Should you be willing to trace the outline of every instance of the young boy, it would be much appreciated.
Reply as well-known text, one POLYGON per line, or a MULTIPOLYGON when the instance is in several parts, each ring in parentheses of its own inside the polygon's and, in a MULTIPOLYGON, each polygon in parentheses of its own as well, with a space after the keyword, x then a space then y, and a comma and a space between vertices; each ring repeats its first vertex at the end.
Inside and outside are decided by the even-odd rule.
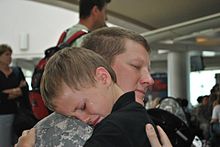
POLYGON ((41 88, 41 92, 44 98, 46 105, 52 110, 70 117, 74 117, 90 125, 94 126, 94 131, 92 136, 85 144, 86 147, 96 146, 97 147, 101 146, 110 147, 116 146, 121 147, 127 147, 132 146, 136 147, 151 146, 144 130, 145 124, 149 123, 153 124, 144 107, 135 101, 135 93, 133 92, 124 93, 116 83, 116 77, 114 72, 108 63, 99 55, 90 50, 82 48, 66 48, 56 53, 49 61, 46 66, 42 80, 41 88))

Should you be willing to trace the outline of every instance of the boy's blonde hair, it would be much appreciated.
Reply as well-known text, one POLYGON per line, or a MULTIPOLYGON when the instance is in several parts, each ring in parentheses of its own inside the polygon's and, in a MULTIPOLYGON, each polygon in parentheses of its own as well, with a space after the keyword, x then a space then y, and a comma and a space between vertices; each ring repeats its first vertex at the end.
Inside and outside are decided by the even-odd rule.
POLYGON ((74 47, 69 47, 59 51, 52 56, 47 63, 42 77, 41 84, 41 93, 45 101, 45 102, 49 109, 54 110, 52 102, 52 99, 57 96, 62 92, 62 84, 64 83, 71 88, 78 90, 81 88, 84 88, 94 86, 96 81, 95 78, 95 72, 98 67, 103 67, 108 71, 111 76, 112 80, 116 83, 116 76, 114 72, 110 66, 101 56, 90 50, 84 48, 74 47))

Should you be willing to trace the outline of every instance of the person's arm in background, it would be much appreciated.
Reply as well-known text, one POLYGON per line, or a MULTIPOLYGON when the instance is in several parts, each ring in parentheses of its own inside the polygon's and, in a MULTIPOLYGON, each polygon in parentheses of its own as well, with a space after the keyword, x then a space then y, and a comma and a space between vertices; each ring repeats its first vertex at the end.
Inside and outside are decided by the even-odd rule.
MULTIPOLYGON (((22 86, 21 88, 19 84, 19 86, 15 88, 6 89, 2 91, 3 93, 8 94, 8 99, 13 99, 18 97, 22 95, 22 88, 21 90, 22 86)), ((21 81, 22 83, 26 81, 21 81)))
MULTIPOLYGON (((160 136, 161 143, 160 143, 155 131, 152 125, 151 124, 147 124, 146 127, 146 133, 150 141, 152 147, 172 147, 171 143, 170 143, 169 139, 166 134, 162 129, 161 127, 157 126, 158 131, 160 136)), ((21 137, 19 137, 18 143, 13 147, 33 147, 35 143, 35 130, 33 127, 31 130, 27 130, 23 132, 21 137)))
POLYGON ((15 73, 16 78, 20 81, 18 86, 16 87, 15 87, 8 89, 3 90, 2 92, 8 95, 8 97, 7 95, 8 99, 14 99, 20 96, 27 97, 28 97, 28 90, 29 92, 27 81, 26 83, 25 77, 20 67, 15 67, 17 68, 13 68, 13 72, 15 73))
POLYGON ((218 112, 216 105, 218 104, 217 100, 213 102, 213 107, 211 119, 210 123, 212 123, 219 122, 218 117, 219 110, 218 112))

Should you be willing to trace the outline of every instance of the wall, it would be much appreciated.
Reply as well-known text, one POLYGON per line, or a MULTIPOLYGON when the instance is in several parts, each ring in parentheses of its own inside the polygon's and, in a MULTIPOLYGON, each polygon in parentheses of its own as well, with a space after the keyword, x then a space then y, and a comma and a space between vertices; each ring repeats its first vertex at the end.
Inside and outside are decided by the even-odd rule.
MULTIPOLYGON (((26 58, 39 57, 43 56, 43 51, 47 48, 51 46, 55 45, 58 40, 60 34, 67 28, 78 22, 78 14, 72 11, 61 8, 55 7, 40 3, 27 0, 0 0, 0 19, 1 17, 0 24, 0 43, 6 43, 10 45, 13 49, 13 58, 26 58), (28 48, 25 50, 20 49, 21 44, 20 39, 24 39, 27 43, 28 48), (20 37, 23 35, 25 37, 20 37), (24 38, 27 37, 27 40, 24 38)), ((23 41, 22 43, 26 43, 23 41)))

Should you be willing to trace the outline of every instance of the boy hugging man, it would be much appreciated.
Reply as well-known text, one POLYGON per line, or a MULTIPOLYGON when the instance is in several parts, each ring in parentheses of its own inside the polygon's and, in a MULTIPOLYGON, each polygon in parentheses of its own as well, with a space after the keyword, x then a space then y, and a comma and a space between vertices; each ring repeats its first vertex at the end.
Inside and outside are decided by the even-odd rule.
POLYGON ((76 118, 95 127, 92 136, 87 141, 84 146, 89 147, 104 147, 144 147, 150 147, 150 143, 145 131, 145 125, 149 123, 153 124, 153 123, 146 110, 143 106, 135 101, 135 94, 133 91, 124 93, 116 83, 116 76, 110 65, 99 55, 92 51, 84 48, 70 47, 59 51, 48 61, 43 76, 41 84, 41 93, 44 98, 46 105, 52 110, 63 115, 76 118))

